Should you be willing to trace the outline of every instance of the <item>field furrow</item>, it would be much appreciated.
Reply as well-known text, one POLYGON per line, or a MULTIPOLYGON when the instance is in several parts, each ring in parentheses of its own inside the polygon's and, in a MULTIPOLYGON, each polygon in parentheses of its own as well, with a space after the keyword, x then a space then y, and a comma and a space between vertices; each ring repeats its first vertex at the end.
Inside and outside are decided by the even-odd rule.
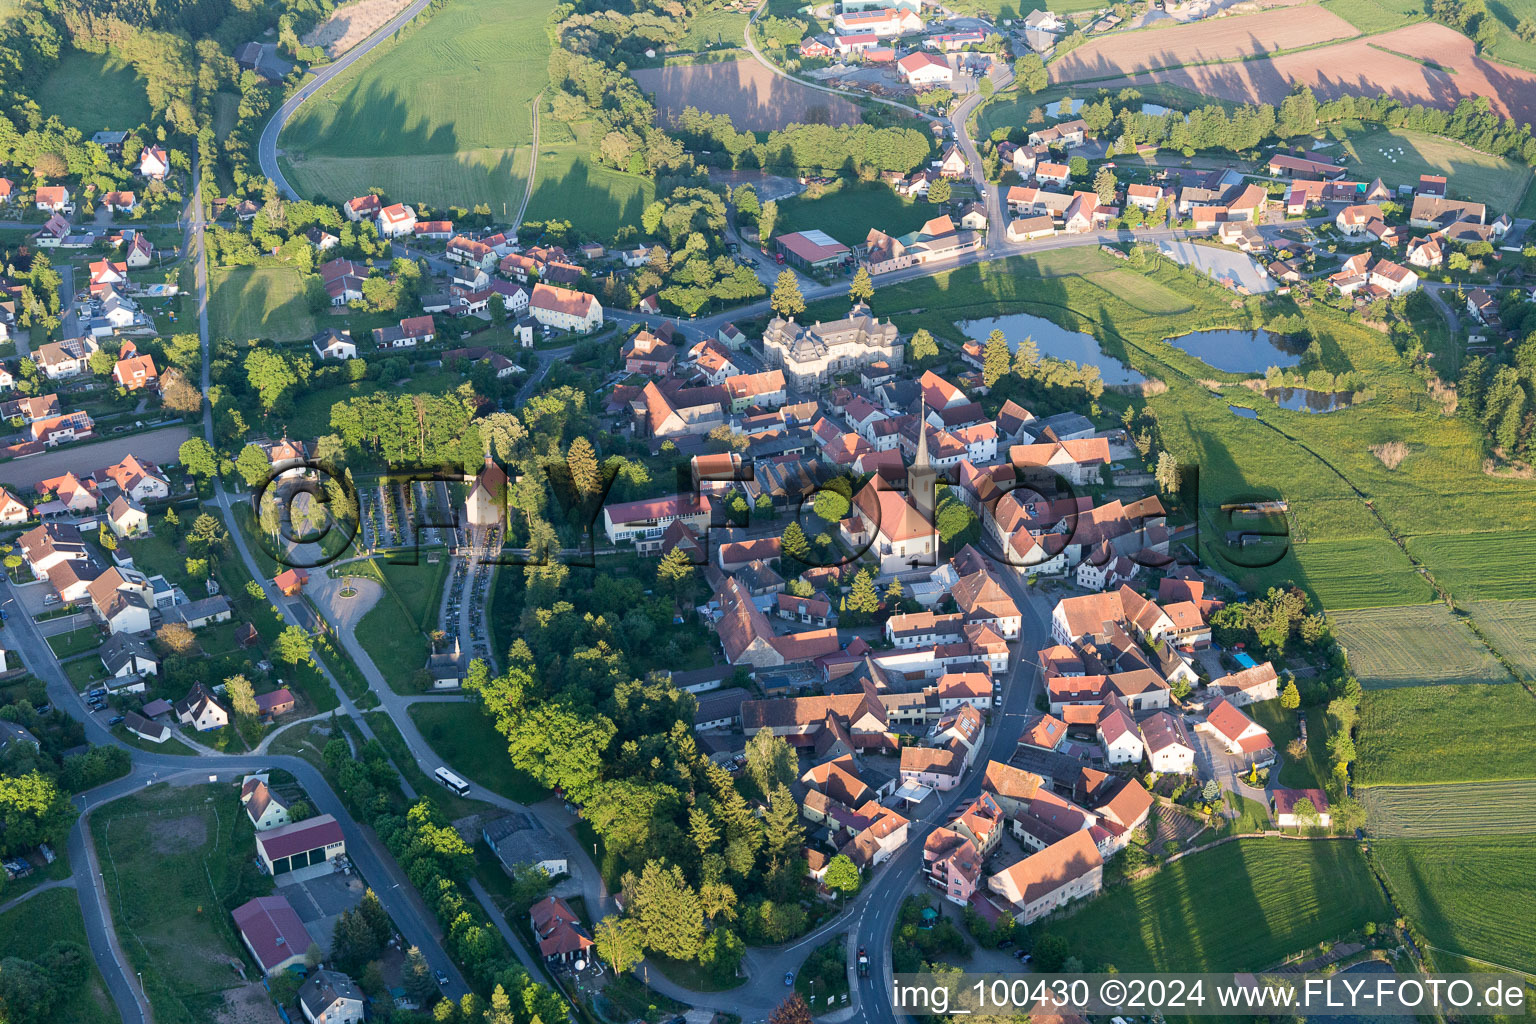
POLYGON ((1536 834, 1536 778, 1460 786, 1380 786, 1360 790, 1360 799, 1367 812, 1368 829, 1374 836, 1393 837, 1536 834))

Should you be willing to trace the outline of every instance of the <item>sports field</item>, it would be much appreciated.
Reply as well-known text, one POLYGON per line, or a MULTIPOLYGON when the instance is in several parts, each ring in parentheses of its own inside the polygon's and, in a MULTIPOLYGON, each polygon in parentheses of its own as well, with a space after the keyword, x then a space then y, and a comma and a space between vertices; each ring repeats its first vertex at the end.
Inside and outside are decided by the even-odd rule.
POLYGON ((66 125, 77 128, 87 135, 102 130, 130 130, 146 122, 153 116, 143 80, 132 66, 114 56, 67 50, 38 88, 36 98, 39 107, 49 115, 56 115, 66 125))
POLYGON ((1458 837, 1427 839, 1384 839, 1375 843, 1375 858, 1397 902, 1436 948, 1465 956, 1489 958, 1493 963, 1536 974, 1536 911, 1531 902, 1531 879, 1536 876, 1536 843, 1527 837, 1458 837))
POLYGON ((290 341, 307 339, 315 333, 315 324, 305 298, 302 278, 296 270, 285 268, 238 267, 211 270, 209 306, 210 327, 215 337, 240 341, 259 339, 290 341))
POLYGON ((1392 688, 1365 692, 1356 741, 1358 756, 1355 773, 1356 787, 1536 778, 1536 700, 1523 686, 1479 684, 1392 688))
POLYGON ((1412 536, 1407 541, 1408 551, 1428 565, 1438 581, 1460 600, 1518 599, 1531 596, 1530 581, 1536 578, 1536 531, 1412 536))
POLYGON ((1366 688, 1460 683, 1511 682, 1508 674, 1494 656, 1442 603, 1422 606, 1342 612, 1333 616, 1335 633, 1348 652, 1351 670, 1366 688))
POLYGON ((896 237, 915 230, 929 219, 942 213, 943 207, 908 200, 899 196, 886 184, 845 182, 816 200, 802 195, 778 202, 779 217, 775 227, 777 234, 820 228, 850 247, 864 243, 872 227, 896 237))
POLYGON ((435 12, 378 47, 301 107, 278 140, 302 188, 338 200, 378 184, 399 199, 443 206, 450 196, 457 205, 519 203, 528 160, 522 151, 532 139, 532 100, 546 86, 549 39, 544 25, 553 0, 504 3, 497 0, 462 0, 435 12), (378 158, 395 158, 404 166, 393 168, 378 158), (413 189, 430 187, 431 195, 418 195, 413 189), (449 158, 418 163, 422 156, 449 158))
POLYGON ((1416 183, 1421 174, 1444 174, 1455 183, 1450 186, 1455 194, 1474 197, 1502 211, 1519 196, 1531 172, 1527 167, 1505 158, 1479 152, 1452 141, 1412 130, 1383 128, 1377 130, 1340 132, 1344 137, 1342 145, 1328 152, 1347 157, 1353 175, 1363 180, 1379 177, 1390 187, 1416 183))
POLYGON ((1409 837, 1536 834, 1536 778, 1467 785, 1405 786, 1376 786, 1360 790, 1360 799, 1367 812, 1368 829, 1375 836, 1409 837))
POLYGON ((1217 971, 1256 969, 1274 965, 1292 952, 1354 930, 1368 921, 1386 921, 1391 914, 1356 845, 1346 842, 1291 842, 1275 839, 1239 840, 1184 858, 1146 878, 1110 889, 1067 919, 1038 926, 1041 933, 1063 935, 1074 954, 1091 963, 1113 964, 1120 971, 1184 970, 1217 971))
POLYGON ((1473 602, 1468 605, 1472 620, 1498 651, 1518 672, 1530 679, 1536 679, 1536 601, 1493 601, 1473 602))
POLYGON ((99 971, 90 961, 90 949, 75 889, 59 888, 40 893, 0 916, 0 946, 6 956, 32 960, 43 955, 54 942, 71 942, 80 945, 87 962, 87 979, 83 985, 67 990, 62 1001, 54 1005, 47 1019, 50 1024, 90 1024, 118 1019, 116 1010, 107 993, 99 971))

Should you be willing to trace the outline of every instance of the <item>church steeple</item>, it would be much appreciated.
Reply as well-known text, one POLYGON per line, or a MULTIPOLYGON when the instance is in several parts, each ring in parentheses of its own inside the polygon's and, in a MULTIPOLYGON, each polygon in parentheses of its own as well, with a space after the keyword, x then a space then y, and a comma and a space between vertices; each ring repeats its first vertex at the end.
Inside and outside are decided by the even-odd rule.
POLYGON ((920 414, 917 426, 918 434, 916 453, 913 463, 908 473, 908 487, 913 506, 931 522, 935 504, 935 471, 930 467, 927 440, 926 403, 925 399, 920 402, 920 414))
POLYGON ((926 402, 924 398, 920 403, 920 411, 918 429, 919 434, 915 459, 912 468, 926 469, 929 467, 929 461, 926 437, 926 402))

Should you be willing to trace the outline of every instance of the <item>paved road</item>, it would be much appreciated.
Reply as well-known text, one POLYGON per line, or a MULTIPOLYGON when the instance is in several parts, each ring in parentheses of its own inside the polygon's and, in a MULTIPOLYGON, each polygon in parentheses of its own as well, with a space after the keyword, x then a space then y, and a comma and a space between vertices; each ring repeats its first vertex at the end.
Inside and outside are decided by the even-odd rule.
POLYGON ((411 5, 336 61, 320 69, 310 81, 278 108, 264 128, 258 142, 258 158, 262 173, 274 182, 283 195, 296 199, 301 198, 286 180, 280 169, 277 157, 277 139, 282 129, 305 100, 354 63, 409 22, 428 6, 431 0, 416 0, 411 5))

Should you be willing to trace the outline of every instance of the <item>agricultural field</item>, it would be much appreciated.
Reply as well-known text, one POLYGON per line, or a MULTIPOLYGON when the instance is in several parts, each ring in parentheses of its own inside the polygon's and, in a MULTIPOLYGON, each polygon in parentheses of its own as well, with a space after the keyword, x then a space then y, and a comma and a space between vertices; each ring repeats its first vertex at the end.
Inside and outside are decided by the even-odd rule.
POLYGON ((532 101, 547 83, 548 36, 544 24, 553 0, 509 4, 490 0, 465 0, 437 12, 378 47, 304 104, 282 133, 278 143, 303 190, 338 201, 376 184, 390 189, 395 198, 434 205, 512 204, 522 200, 516 182, 525 182, 528 159, 524 152, 532 138, 532 101), (427 164, 416 163, 423 157, 438 157, 427 164), (379 158, 393 158, 400 167, 379 158))
POLYGON ((1238 61, 1260 55, 1355 36, 1357 32, 1347 20, 1323 10, 1310 11, 1306 18, 1298 18, 1291 9, 1277 8, 1265 11, 1168 27, 1159 26, 1127 32, 1116 32, 1090 41, 1049 65, 1052 83, 1083 81, 1133 75, 1153 69, 1223 61, 1238 61))
POLYGON ((858 183, 845 181, 818 199, 809 199, 804 194, 778 202, 779 215, 775 230, 781 233, 820 228, 850 247, 864 243, 871 228, 877 228, 891 235, 901 235, 917 229, 930 218, 939 214, 940 209, 926 203, 913 202, 899 196, 883 183, 858 183))
POLYGON ((1442 586, 1446 587, 1458 600, 1471 601, 1524 598, 1530 596, 1530 581, 1536 577, 1536 531, 1447 534, 1408 537, 1408 551, 1428 566, 1442 586))
POLYGON ((587 125, 566 126, 541 116, 541 135, 535 184, 526 214, 528 220, 566 220, 579 232, 605 239, 613 238, 624 226, 639 227, 643 210, 655 198, 653 179, 633 175, 602 166, 590 160, 586 139, 587 125), (562 132, 565 140, 557 141, 549 137, 562 132))
POLYGON ((1433 590, 1385 535, 1337 541, 1311 541, 1292 545, 1290 552, 1275 565, 1245 570, 1234 555, 1232 562, 1222 560, 1223 570, 1234 575, 1245 589, 1253 590, 1292 581, 1328 611, 1395 605, 1413 605, 1434 599, 1433 590))
POLYGON ((317 330, 306 300, 303 279, 297 270, 278 267, 247 267, 211 269, 209 304, 210 327, 214 337, 239 341, 265 338, 277 341, 293 341, 309 339, 317 330))
POLYGON ((1493 654, 1442 603, 1415 607, 1361 610, 1333 615, 1334 632, 1348 653, 1353 673, 1367 689, 1452 683, 1500 683, 1513 681, 1493 654))
POLYGON ((101 976, 91 959, 88 940, 76 892, 71 888, 57 888, 37 895, 0 916, 0 947, 7 956, 30 960, 43 955, 54 942, 77 943, 84 951, 88 974, 84 984, 68 991, 61 1003, 55 1005, 48 1017, 50 1024, 88 1024, 117 1019, 117 1011, 108 994, 101 976))
POLYGON ((1536 974, 1536 918, 1529 899, 1531 878, 1536 876, 1536 844, 1527 837, 1452 837, 1427 839, 1392 838, 1374 842, 1374 858, 1398 904, 1438 950, 1468 957, 1487 957, 1493 963, 1536 974))
POLYGON ((1472 620, 1493 646, 1516 671, 1529 679, 1536 679, 1536 601, 1485 601, 1469 603, 1468 607, 1472 620))
POLYGON ((242 959, 242 948, 227 911, 272 889, 272 880, 260 874, 251 857, 253 828, 240 808, 237 789, 227 784, 177 788, 162 784, 102 807, 91 818, 91 831, 105 877, 109 905, 122 948, 132 970, 142 972, 144 988, 157 1022, 164 1024, 198 1024, 211 1019, 224 1003, 224 992, 239 985, 229 963, 242 959))
POLYGON ((1367 813, 1367 826, 1372 835, 1387 837, 1426 837, 1484 835, 1511 835, 1536 833, 1536 780, 1524 779, 1459 786, 1376 786, 1360 790, 1360 800, 1367 813))
POLYGON ((39 86, 35 97, 40 108, 48 114, 57 116, 66 125, 77 128, 87 135, 102 130, 130 130, 149 121, 153 113, 145 88, 145 81, 131 65, 115 56, 68 50, 39 86))
POLYGON ((1421 0, 1324 0, 1321 6, 1326 10, 1348 21, 1363 33, 1377 33, 1400 27, 1409 22, 1424 19, 1428 14, 1429 4, 1421 0))
POLYGON ((1531 175, 1529 168, 1512 160, 1476 151, 1456 142, 1415 131, 1383 128, 1371 131, 1335 131, 1342 147, 1328 152, 1346 157, 1352 175, 1366 181, 1379 177, 1390 186, 1415 183, 1421 174, 1438 174, 1449 177, 1453 194, 1487 202, 1496 210, 1504 210, 1523 192, 1531 175))
POLYGON ((332 60, 365 39, 400 11, 409 5, 409 0, 353 0, 337 7, 329 16, 301 39, 304 46, 321 46, 332 60))
POLYGON ((1362 704, 1357 739, 1356 786, 1431 784, 1536 778, 1536 699, 1523 686, 1478 684, 1396 688, 1366 691, 1362 704))
POLYGON ((1064 936, 1071 951, 1089 963, 1113 964, 1119 971, 1223 971, 1257 969, 1273 965, 1298 949, 1351 932, 1369 921, 1387 921, 1391 913, 1357 846, 1347 842, 1289 842, 1273 839, 1246 839, 1188 856, 1143 879, 1111 889, 1065 919, 1038 926, 1041 933, 1064 936))
POLYGON ((1449 109, 1462 99, 1489 98, 1495 112, 1521 123, 1536 120, 1536 74, 1491 64, 1477 57, 1470 39, 1444 25, 1423 22, 1385 32, 1273 57, 1229 63, 1154 70, 1138 76, 1110 79, 1097 83, 1112 90, 1148 82, 1177 86, 1226 101, 1278 104, 1297 82, 1308 84, 1322 100, 1342 95, 1387 93, 1405 104, 1421 103, 1449 109))
POLYGON ((753 59, 730 62, 636 69, 631 74, 645 91, 654 95, 659 123, 666 124, 689 105, 709 113, 727 113, 738 130, 770 131, 794 123, 857 124, 861 119, 858 107, 850 101, 777 75, 753 59))

